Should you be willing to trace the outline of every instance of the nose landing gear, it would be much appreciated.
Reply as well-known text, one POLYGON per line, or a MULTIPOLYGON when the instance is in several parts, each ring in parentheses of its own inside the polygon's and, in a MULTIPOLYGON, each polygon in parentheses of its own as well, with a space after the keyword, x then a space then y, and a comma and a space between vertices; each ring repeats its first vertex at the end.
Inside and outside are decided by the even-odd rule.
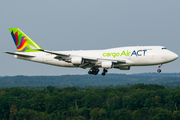
POLYGON ((157 67, 160 68, 156 71, 159 73, 161 73, 161 68, 162 64, 161 64, 157 67))

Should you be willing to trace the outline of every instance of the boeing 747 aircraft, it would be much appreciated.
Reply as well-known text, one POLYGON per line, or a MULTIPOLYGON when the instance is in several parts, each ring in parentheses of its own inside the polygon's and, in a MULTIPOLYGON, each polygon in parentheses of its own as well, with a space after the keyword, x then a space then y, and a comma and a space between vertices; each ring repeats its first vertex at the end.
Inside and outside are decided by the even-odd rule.
POLYGON ((100 50, 91 50, 69 51, 51 51, 45 50, 42 48, 31 39, 19 29, 17 28, 11 28, 9 29, 13 39, 18 52, 4 52, 9 54, 14 55, 15 58, 42 63, 56 66, 65 67, 84 68, 82 69, 90 68, 89 72, 87 73, 90 74, 97 75, 99 72, 99 68, 103 68, 102 76, 103 74, 103 76, 108 72, 107 69, 116 68, 116 69, 125 70, 130 70, 131 65, 132 66, 142 66, 159 65, 158 68, 157 72, 160 73, 162 64, 168 63, 173 61, 177 59, 178 55, 162 46, 144 46, 138 47, 140 46, 123 47, 115 48, 100 50))

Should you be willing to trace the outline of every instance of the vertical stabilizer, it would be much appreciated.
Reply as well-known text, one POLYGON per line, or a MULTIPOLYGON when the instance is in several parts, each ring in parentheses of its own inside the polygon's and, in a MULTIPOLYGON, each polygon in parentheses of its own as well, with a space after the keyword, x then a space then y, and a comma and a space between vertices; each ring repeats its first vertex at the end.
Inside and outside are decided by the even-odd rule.
POLYGON ((39 52, 38 49, 44 50, 42 48, 31 39, 18 28, 9 28, 11 34, 14 41, 16 47, 19 52, 39 52))

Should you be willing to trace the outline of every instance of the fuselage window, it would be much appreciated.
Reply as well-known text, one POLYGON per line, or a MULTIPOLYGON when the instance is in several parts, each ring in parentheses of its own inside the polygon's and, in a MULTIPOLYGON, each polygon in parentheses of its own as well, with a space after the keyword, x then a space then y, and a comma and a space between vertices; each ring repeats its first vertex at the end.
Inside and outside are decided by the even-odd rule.
POLYGON ((166 49, 168 48, 162 48, 162 50, 166 49))

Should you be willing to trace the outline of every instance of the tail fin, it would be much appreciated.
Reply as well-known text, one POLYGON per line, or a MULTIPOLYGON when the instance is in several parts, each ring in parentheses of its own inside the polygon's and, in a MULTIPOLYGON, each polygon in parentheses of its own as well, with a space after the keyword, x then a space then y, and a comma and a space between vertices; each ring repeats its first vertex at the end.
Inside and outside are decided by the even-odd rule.
POLYGON ((38 49, 44 50, 42 48, 31 39, 18 28, 9 28, 11 34, 17 49, 19 52, 39 52, 38 49))

